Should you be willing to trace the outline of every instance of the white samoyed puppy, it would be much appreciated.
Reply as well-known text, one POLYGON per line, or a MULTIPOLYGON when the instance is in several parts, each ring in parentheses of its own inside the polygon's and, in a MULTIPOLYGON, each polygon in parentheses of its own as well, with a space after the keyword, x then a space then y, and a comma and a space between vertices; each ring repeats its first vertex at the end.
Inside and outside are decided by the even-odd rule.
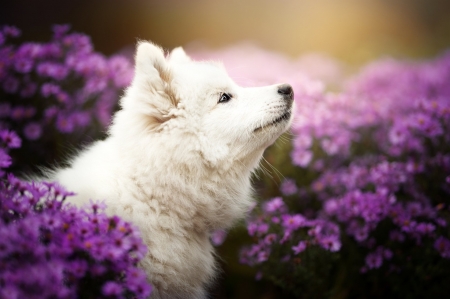
POLYGON ((141 264, 154 288, 151 298, 207 298, 207 287, 214 277, 215 272, 214 250, 209 239, 212 230, 228 228, 237 220, 244 216, 252 202, 251 174, 257 167, 265 149, 275 141, 289 127, 293 110, 293 89, 286 84, 255 88, 242 88, 231 80, 222 66, 216 63, 192 61, 181 48, 174 49, 167 58, 159 47, 147 42, 139 42, 135 59, 135 76, 120 102, 122 108, 115 115, 106 140, 96 142, 71 160, 70 167, 54 171, 48 178, 58 182, 77 195, 67 200, 77 205, 87 204, 90 200, 105 200, 108 213, 118 215, 138 226, 149 251, 141 264))

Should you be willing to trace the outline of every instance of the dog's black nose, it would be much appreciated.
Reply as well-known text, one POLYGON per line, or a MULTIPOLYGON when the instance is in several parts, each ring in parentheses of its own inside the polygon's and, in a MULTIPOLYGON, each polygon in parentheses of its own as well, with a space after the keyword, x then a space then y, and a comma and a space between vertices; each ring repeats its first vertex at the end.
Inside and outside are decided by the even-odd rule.
POLYGON ((289 99, 292 100, 294 95, 292 87, 288 84, 283 84, 278 86, 278 93, 283 95, 284 97, 289 99))

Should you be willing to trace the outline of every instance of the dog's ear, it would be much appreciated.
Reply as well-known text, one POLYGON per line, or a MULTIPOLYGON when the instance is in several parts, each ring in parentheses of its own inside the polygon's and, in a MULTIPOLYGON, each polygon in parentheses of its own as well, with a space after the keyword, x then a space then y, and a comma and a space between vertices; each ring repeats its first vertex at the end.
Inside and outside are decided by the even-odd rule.
POLYGON ((171 110, 177 107, 178 101, 172 85, 173 75, 167 61, 161 48, 149 42, 139 42, 135 57, 135 75, 131 85, 127 90, 124 97, 121 99, 122 113, 115 118, 116 123, 120 122, 123 117, 120 115, 125 114, 132 113, 134 120, 134 127, 142 131, 157 129, 167 121, 173 117, 171 110), (135 123, 140 120, 140 125, 135 123))
MULTIPOLYGON (((157 94, 168 101, 173 107, 176 107, 178 102, 171 84, 173 79, 173 75, 171 71, 168 63, 161 48, 149 42, 140 42, 137 48, 135 60, 135 77, 132 84, 140 89, 143 89, 147 93, 157 94)), ((153 97, 154 102, 158 100, 153 97)))
POLYGON ((151 43, 142 41, 138 43, 135 59, 135 70, 136 76, 144 76, 147 81, 156 82, 162 80, 163 82, 169 83, 171 75, 167 62, 165 58, 163 50, 159 47, 151 43))
POLYGON ((170 62, 173 63, 184 63, 189 62, 191 61, 190 57, 186 54, 182 47, 176 47, 178 48, 174 48, 170 54, 169 59, 170 62))

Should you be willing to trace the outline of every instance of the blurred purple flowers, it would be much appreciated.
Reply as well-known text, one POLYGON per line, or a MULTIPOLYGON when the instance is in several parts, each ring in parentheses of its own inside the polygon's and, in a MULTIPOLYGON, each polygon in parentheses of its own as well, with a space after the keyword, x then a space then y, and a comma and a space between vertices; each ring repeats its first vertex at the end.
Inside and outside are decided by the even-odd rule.
POLYGON ((12 131, 4 129, 0 129, 0 179, 5 173, 4 169, 8 168, 12 163, 12 160, 8 152, 12 149, 19 148, 21 145, 21 139, 12 131))
POLYGON ((273 247, 286 246, 286 251, 283 260, 286 262, 309 247, 314 246, 333 252, 338 251, 342 245, 339 236, 340 232, 338 226, 331 222, 320 219, 309 220, 301 214, 295 214, 289 213, 287 207, 279 196, 273 199, 264 203, 264 207, 256 217, 248 222, 247 227, 249 235, 254 237, 257 243, 251 246, 242 249, 240 259, 241 263, 252 265, 256 265, 265 262, 269 258, 273 247))
MULTIPOLYGON (((227 68, 240 71, 234 78, 241 83, 266 84, 276 82, 288 82, 294 86, 297 108, 292 130, 291 163, 297 167, 291 171, 285 166, 280 172, 290 171, 290 177, 281 182, 278 192, 286 198, 277 197, 262 203, 260 208, 254 208, 246 228, 254 243, 242 249, 240 262, 254 266, 259 270, 258 279, 263 274, 284 287, 289 280, 308 280, 312 267, 302 272, 301 268, 312 264, 314 247, 346 256, 352 253, 352 264, 358 272, 367 273, 379 269, 387 276, 408 269, 442 269, 433 273, 446 273, 438 260, 450 258, 450 236, 448 225, 450 218, 450 83, 450 52, 429 61, 415 62, 388 59, 372 62, 354 76, 346 79, 344 67, 330 59, 321 59, 317 56, 310 56, 315 63, 307 64, 307 56, 296 61, 248 46, 231 48, 217 52, 199 51, 201 57, 224 59, 227 68), (315 65, 320 69, 314 73, 307 65, 315 65), (260 65, 267 66, 267 72, 260 72, 260 65), (284 262, 284 270, 274 274, 284 262), (292 278, 295 273, 303 273, 300 277, 292 278)), ((293 284, 292 288, 302 295, 306 288, 300 289, 293 284)), ((343 259, 342 270, 350 267, 343 259)), ((277 160, 270 151, 268 159, 277 160)))
MULTIPOLYGON (((53 38, 47 43, 26 42, 20 43, 15 42, 20 35, 20 30, 11 26, 0 28, 0 94, 2 100, 0 104, 0 128, 12 129, 19 134, 23 141, 23 151, 33 151, 43 160, 59 158, 55 135, 62 134, 76 143, 99 137, 109 123, 121 92, 131 81, 133 74, 132 60, 122 55, 107 57, 94 51, 89 36, 77 33, 71 33, 69 25, 55 25, 53 29, 53 38)), ((20 169, 21 163, 36 164, 36 161, 21 161, 14 166, 20 169)))
POLYGON ((106 207, 103 203, 91 203, 89 207, 82 209, 63 203, 67 196, 74 195, 55 183, 37 182, 23 182, 11 174, 5 175, 5 170, 13 163, 8 151, 20 147, 21 139, 12 131, 0 129, 0 298, 99 298, 145 298, 151 293, 151 287, 147 282, 145 273, 136 266, 146 251, 137 229, 128 223, 115 216, 109 217, 103 212, 106 207))
POLYGON ((11 175, 0 181, 0 298, 145 298, 151 293, 151 287, 147 284, 145 272, 137 268, 138 261, 145 255, 146 249, 136 228, 116 217, 109 217, 103 212, 105 205, 94 203, 84 209, 64 204, 64 198, 73 195, 54 183, 23 182, 11 175))
MULTIPOLYGON (((314 164, 321 163, 323 168, 318 179, 313 182, 311 190, 323 204, 323 211, 319 212, 323 217, 337 221, 349 236, 361 245, 370 249, 380 242, 373 237, 382 223, 388 223, 395 238, 384 244, 396 247, 395 243, 406 238, 413 241, 418 246, 430 246, 440 240, 442 245, 448 237, 447 223, 449 219, 448 199, 450 189, 445 179, 450 170, 449 158, 450 130, 450 55, 446 54, 434 60, 420 63, 412 63, 390 60, 373 63, 343 86, 343 92, 318 94, 312 97, 300 95, 298 99, 299 106, 307 109, 299 109, 298 113, 303 122, 294 125, 293 131, 296 136, 292 156, 302 155, 303 151, 311 151, 310 145, 305 147, 303 142, 296 142, 297 137, 312 136, 324 155, 317 149, 314 164)), ((366 259, 366 268, 377 268, 382 258, 374 259, 375 254, 369 253, 366 259)), ((448 257, 441 245, 439 252, 442 257, 448 257)))

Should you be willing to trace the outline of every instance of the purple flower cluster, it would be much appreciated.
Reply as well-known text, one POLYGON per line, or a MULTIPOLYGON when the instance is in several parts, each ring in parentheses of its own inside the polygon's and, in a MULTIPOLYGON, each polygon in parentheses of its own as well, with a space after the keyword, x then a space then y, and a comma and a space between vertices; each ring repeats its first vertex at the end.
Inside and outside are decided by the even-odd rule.
POLYGON ((53 38, 47 43, 27 42, 20 43, 15 42, 20 35, 20 30, 14 27, 8 26, 0 28, 0 96, 2 100, 0 104, 0 127, 15 130, 22 138, 24 142, 24 149, 36 151, 32 144, 37 142, 48 149, 49 143, 54 140, 56 134, 88 135, 90 128, 95 127, 97 132, 103 131, 108 124, 121 92, 131 81, 133 74, 133 67, 130 59, 122 55, 116 55, 108 57, 94 51, 89 36, 77 33, 71 33, 68 25, 55 25, 53 29, 53 38))
POLYGON ((147 298, 151 291, 151 287, 146 281, 145 273, 137 268, 137 264, 147 251, 141 240, 137 229, 115 216, 109 217, 103 213, 105 206, 101 203, 91 203, 88 208, 80 209, 64 203, 65 197, 73 195, 54 183, 23 182, 11 175, 0 181, 0 298, 147 298))
POLYGON ((390 242, 402 242, 407 238, 413 240, 417 245, 421 245, 424 239, 430 238, 434 240, 442 237, 437 231, 446 229, 448 214, 445 210, 443 202, 433 206, 434 200, 418 187, 417 175, 423 173, 425 169, 409 162, 403 163, 373 159, 369 165, 358 165, 352 164, 346 168, 342 168, 336 171, 327 171, 314 185, 315 190, 320 193, 324 201, 323 213, 346 226, 346 233, 362 245, 371 247, 375 245, 374 240, 370 238, 371 234, 376 231, 380 223, 387 221, 392 224, 390 233, 390 242), (374 190, 368 190, 367 186, 373 186, 374 190))
MULTIPOLYGON (((80 209, 64 203, 65 197, 74 195, 55 183, 24 182, 9 174, 5 176, 5 169, 13 164, 10 152, 21 147, 23 140, 13 131, 0 126, 0 298, 147 298, 151 292, 151 287, 147 282, 145 273, 136 266, 145 254, 146 249, 141 240, 138 230, 130 224, 115 216, 109 218, 104 212, 105 204, 92 202, 88 208, 80 209)), ((5 33, 14 28, 6 26, 5 33)))
MULTIPOLYGON (((275 163, 284 149, 269 149, 267 160, 272 161, 281 173, 290 175, 279 186, 279 191, 268 190, 266 194, 282 194, 287 199, 275 198, 262 204, 262 209, 253 209, 247 228, 253 244, 242 249, 241 262, 254 266, 280 285, 288 288, 289 281, 306 281, 315 270, 312 265, 305 273, 297 264, 310 265, 314 245, 328 252, 339 251, 339 256, 351 256, 351 261, 342 259, 339 266, 344 274, 352 268, 371 276, 379 280, 391 274, 428 269, 425 275, 431 275, 432 271, 450 274, 444 265, 450 257, 450 235, 448 226, 450 216, 450 52, 428 61, 405 61, 390 59, 374 61, 350 78, 346 77, 343 66, 329 59, 321 59, 316 56, 302 57, 295 61, 251 46, 242 46, 215 52, 199 51, 197 56, 223 59, 231 74, 241 84, 288 82, 294 86, 297 107, 292 128, 292 148, 290 156, 293 167, 275 163), (279 271, 280 261, 284 262, 284 271, 279 271), (317 66, 317 73, 307 66, 317 66), (268 66, 262 72, 260 65, 268 66)), ((291 285, 301 295, 304 290, 291 285)), ((420 275, 414 276, 417 281, 425 277, 420 275)))
POLYGON ((308 82, 299 82, 297 98, 298 108, 296 121, 293 127, 293 132, 296 136, 293 142, 292 160, 295 165, 306 167, 314 161, 314 166, 320 168, 323 162, 317 154, 319 148, 327 157, 348 158, 354 155, 353 149, 355 143, 367 142, 367 138, 376 145, 377 152, 394 157, 399 157, 406 154, 415 155, 430 154, 424 140, 438 140, 442 138, 447 143, 449 137, 445 133, 445 128, 449 123, 449 88, 447 82, 449 75, 450 54, 447 54, 433 61, 424 63, 409 63, 392 60, 375 62, 364 69, 362 73, 342 85, 343 91, 338 93, 326 92, 321 88, 311 91, 308 82), (370 136, 365 135, 370 131, 370 136))
POLYGON ((12 160, 10 156, 8 153, 10 149, 19 148, 21 145, 21 140, 14 131, 7 130, 5 129, 0 129, 0 177, 2 177, 5 173, 3 169, 7 168, 12 164, 12 160))
MULTIPOLYGON (((420 63, 410 63, 391 60, 373 63, 346 84, 340 94, 325 94, 317 96, 317 100, 324 99, 319 110, 298 113, 304 118, 321 119, 318 125, 309 120, 293 128, 298 137, 294 141, 293 160, 308 150, 303 141, 305 135, 313 138, 327 155, 322 159, 319 154, 311 166, 321 171, 319 178, 312 183, 312 190, 323 203, 323 214, 341 224, 348 235, 352 237, 362 246, 372 249, 377 243, 373 237, 382 222, 390 222, 389 244, 412 239, 417 246, 449 242, 447 224, 449 217, 448 199, 450 187, 446 179, 450 170, 449 146, 450 142, 450 89, 448 83, 450 79, 450 55, 446 54, 434 60, 420 63), (338 98, 340 101, 325 105, 327 98, 338 98)), ((368 253, 364 269, 374 268, 382 261, 381 254, 368 253)), ((449 257, 448 246, 435 245, 442 257, 449 257)), ((307 99, 300 96, 300 102, 307 99)))
POLYGON ((313 246, 318 247, 331 252, 335 252, 339 250, 341 246, 339 227, 332 222, 322 219, 308 219, 299 213, 295 214, 289 213, 287 207, 281 197, 276 197, 264 203, 261 209, 248 221, 247 226, 248 234, 257 240, 256 244, 242 248, 240 255, 240 262, 249 265, 257 265, 265 262, 270 258, 273 248, 283 246, 291 249, 286 251, 282 258, 283 262, 288 262, 293 259, 299 254, 308 248, 313 246))

